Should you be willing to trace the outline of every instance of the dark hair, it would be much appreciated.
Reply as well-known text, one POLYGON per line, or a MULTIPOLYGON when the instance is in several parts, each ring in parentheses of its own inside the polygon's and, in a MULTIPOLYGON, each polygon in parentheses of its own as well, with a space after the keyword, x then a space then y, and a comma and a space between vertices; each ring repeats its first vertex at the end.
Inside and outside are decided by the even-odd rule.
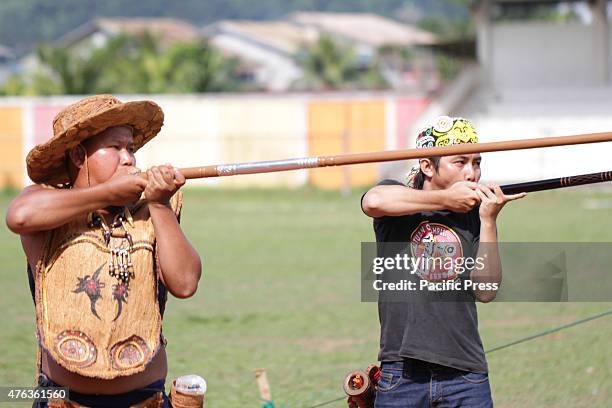
MULTIPOLYGON (((414 188, 420 190, 424 189, 423 188, 424 182, 426 177, 422 170, 418 170, 420 171, 416 175, 414 188)), ((437 173, 438 170, 440 161, 440 157, 432 157, 428 159, 431 160, 434 168, 437 173)))
MULTIPOLYGON (((78 171, 75 166, 70 157, 70 150, 67 150, 64 154, 64 164, 66 172, 67 172, 69 181, 63 184, 66 188, 70 188, 74 183, 76 179, 78 171)), ((85 140, 79 143, 75 148, 78 146, 82 146, 86 150, 84 143, 87 141, 85 140)), ((87 153, 85 151, 85 156, 87 153)))

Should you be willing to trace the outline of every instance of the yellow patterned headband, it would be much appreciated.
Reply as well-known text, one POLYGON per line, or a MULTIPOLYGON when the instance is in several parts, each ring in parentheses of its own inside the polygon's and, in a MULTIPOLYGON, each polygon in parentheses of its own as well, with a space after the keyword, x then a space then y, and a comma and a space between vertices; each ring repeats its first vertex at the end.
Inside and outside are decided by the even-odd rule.
MULTIPOLYGON (((440 116, 435 120, 433 125, 422 130, 418 135, 416 141, 416 148, 422 148, 439 147, 458 144, 469 143, 477 143, 478 139, 475 128, 471 122, 466 119, 457 117, 453 118, 446 116, 440 116)), ((414 188, 416 179, 420 169, 420 164, 416 164, 411 169, 407 176, 407 186, 414 188)))
POLYGON ((466 143, 477 143, 478 140, 475 128, 470 121, 462 118, 453 118, 446 116, 441 116, 436 119, 433 126, 428 127, 422 130, 417 137, 416 142, 416 148, 438 147, 466 143))

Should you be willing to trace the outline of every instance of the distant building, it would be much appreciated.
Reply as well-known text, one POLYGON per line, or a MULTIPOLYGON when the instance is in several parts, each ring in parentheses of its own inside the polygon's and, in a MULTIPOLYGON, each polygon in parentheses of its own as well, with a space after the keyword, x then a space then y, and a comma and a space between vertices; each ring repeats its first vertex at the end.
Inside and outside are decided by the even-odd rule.
POLYGON ((0 45, 0 84, 4 83, 8 77, 9 77, 13 70, 12 66, 15 60, 15 56, 13 51, 9 48, 5 46, 0 45))
MULTIPOLYGON (((111 17, 93 19, 66 33, 56 40, 55 44, 71 50, 84 56, 89 55, 93 50, 103 47, 112 38, 122 34, 133 35, 140 35, 149 34, 154 36, 163 48, 179 42, 192 42, 204 38, 197 27, 183 20, 171 18, 145 18, 111 17)), ((32 72, 40 68, 38 58, 35 52, 30 52, 19 61, 19 72, 32 72)))
POLYGON ((296 12, 286 17, 287 20, 299 25, 322 32, 351 43, 355 46, 358 52, 371 55, 381 46, 399 46, 408 47, 418 45, 430 45, 436 42, 436 38, 434 34, 411 25, 407 25, 375 14, 367 13, 306 12, 305 12, 296 12))
POLYGON ((418 46, 431 45, 437 42, 435 35, 412 25, 406 24, 378 15, 370 13, 322 12, 296 12, 286 16, 287 20, 306 28, 309 28, 328 35, 351 46, 357 54, 359 61, 365 66, 369 66, 375 62, 379 63, 380 72, 392 88, 398 89, 427 91, 436 88, 438 84, 435 65, 431 53, 425 49, 417 49, 418 46), (396 56, 387 56, 380 59, 379 50, 384 47, 398 49, 410 49, 415 57, 413 63, 407 66, 405 61, 399 61, 396 56))
POLYGON ((236 57, 243 61, 243 65, 250 67, 254 82, 264 89, 274 91, 288 90, 294 82, 302 76, 302 71, 295 60, 295 56, 301 47, 313 43, 318 37, 318 33, 295 25, 289 22, 279 21, 256 22, 256 21, 225 20, 217 22, 205 28, 204 33, 209 39, 212 45, 229 55, 236 57))
POLYGON ((502 17, 506 14, 526 14, 538 7, 559 7, 561 1, 547 0, 476 0, 473 4, 477 28, 477 51, 478 59, 490 84, 500 90, 505 89, 580 86, 592 86, 610 84, 611 72, 610 55, 611 37, 606 8, 609 3, 605 0, 595 0, 587 2, 574 1, 573 4, 580 7, 588 16, 586 20, 575 19, 565 22, 538 19, 504 18, 495 18, 495 14, 502 17))
POLYGON ((4 64, 9 62, 14 58, 14 54, 12 50, 6 46, 0 45, 0 64, 4 64))
MULTIPOLYGON (((376 59, 378 48, 384 46, 407 47, 433 44, 436 40, 434 35, 415 27, 403 24, 374 14, 362 13, 338 13, 298 12, 289 15, 280 21, 236 21, 228 20, 215 23, 203 29, 213 45, 226 52, 252 64, 255 79, 263 88, 276 91, 289 89, 294 82, 302 76, 302 71, 296 61, 296 55, 301 47, 313 44, 321 35, 326 34, 338 41, 353 48, 357 54, 359 62, 368 67, 376 59)), ((389 69, 386 76, 393 85, 400 84, 404 81, 403 73, 389 69)))
POLYGON ((194 42, 203 37, 197 27, 185 21, 171 18, 140 18, 114 17, 112 18, 96 18, 63 35, 56 41, 61 45, 78 50, 90 50, 104 46, 109 39, 121 34, 138 35, 150 34, 156 37, 164 47, 179 42, 194 42))

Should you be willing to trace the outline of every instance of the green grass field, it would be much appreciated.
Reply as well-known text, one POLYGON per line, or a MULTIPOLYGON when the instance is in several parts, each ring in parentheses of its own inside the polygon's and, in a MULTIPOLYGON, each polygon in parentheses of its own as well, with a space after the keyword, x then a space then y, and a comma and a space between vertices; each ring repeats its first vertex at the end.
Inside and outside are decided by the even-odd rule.
MULTIPOLYGON (((195 373, 204 376, 209 384, 206 407, 260 407, 254 372, 255 368, 266 368, 276 406, 306 407, 342 396, 341 383, 346 373, 375 362, 378 345, 378 319, 375 303, 360 303, 360 242, 373 240, 371 222, 359 209, 360 190, 348 197, 309 189, 231 191, 187 189, 182 225, 204 260, 204 274, 197 294, 188 300, 169 299, 163 330, 168 338, 169 382, 176 375, 195 373)), ((612 316, 610 316, 489 355, 490 374, 496 407, 612 407, 612 316)), ((612 208, 605 208, 612 198, 611 190, 576 190, 535 194, 504 209, 498 222, 501 241, 537 242, 612 242, 612 208), (605 204, 592 210, 594 201, 605 204)), ((28 288, 24 259, 18 239, 3 226, 0 232, 0 289, 0 307, 4 315, 0 339, 0 385, 24 386, 33 384, 35 369, 34 311, 28 288)), ((486 349, 611 308, 612 303, 494 303, 479 306, 481 333, 486 349)), ((0 207, 5 213, 11 194, 0 197, 0 207)), ((346 407, 341 400, 327 407, 346 407)))

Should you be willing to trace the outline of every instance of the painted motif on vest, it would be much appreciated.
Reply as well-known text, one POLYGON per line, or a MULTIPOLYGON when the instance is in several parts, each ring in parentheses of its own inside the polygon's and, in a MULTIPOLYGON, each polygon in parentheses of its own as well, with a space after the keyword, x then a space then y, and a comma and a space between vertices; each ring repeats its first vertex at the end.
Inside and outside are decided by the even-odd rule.
POLYGON ((129 289, 124 283, 119 283, 112 286, 112 293, 113 297, 117 302, 117 313, 113 321, 116 321, 120 316, 122 311, 122 307, 123 303, 127 303, 127 300, 129 289))
MULTIPOLYGON (((91 303, 90 308, 91 311, 94 316, 101 320, 96 310, 96 301, 103 297, 102 290, 106 287, 106 283, 99 281, 99 274, 107 264, 102 264, 94 273, 91 277, 87 274, 84 278, 77 277, 78 281, 76 288, 71 292, 76 293, 85 293, 89 298, 91 303)), ((129 290, 128 286, 122 282, 112 285, 112 297, 117 303, 117 308, 116 315, 112 321, 116 321, 120 316, 123 308, 123 304, 128 302, 127 301, 129 290)))
POLYGON ((68 330, 61 333, 56 337, 57 347, 61 355, 67 360, 79 367, 87 367, 96 361, 97 354, 97 350, 92 341, 82 332, 68 330))
POLYGON ((105 264, 103 264, 97 268, 93 275, 94 276, 87 275, 83 278, 77 277, 78 281, 77 286, 73 291, 73 293, 80 293, 84 292, 88 296, 91 303, 90 305, 90 309, 94 316, 101 319, 96 310, 96 301, 102 297, 101 289, 105 288, 106 284, 104 282, 100 282, 99 275, 101 271, 105 264))

